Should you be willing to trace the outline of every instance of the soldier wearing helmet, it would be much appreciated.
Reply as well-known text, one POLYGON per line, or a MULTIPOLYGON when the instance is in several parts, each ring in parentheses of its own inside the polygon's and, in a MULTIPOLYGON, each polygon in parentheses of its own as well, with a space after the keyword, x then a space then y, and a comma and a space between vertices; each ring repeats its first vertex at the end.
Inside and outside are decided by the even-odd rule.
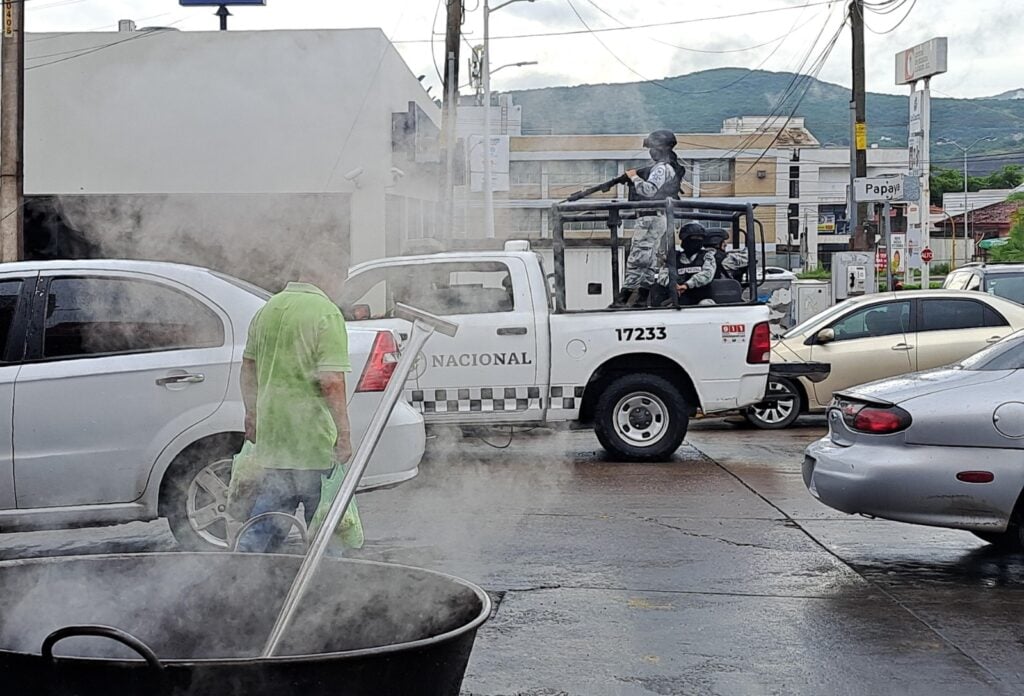
MULTIPOLYGON (((663 240, 667 229, 664 214, 640 216, 637 222, 632 238, 621 290, 615 301, 615 305, 647 304, 652 287, 656 285, 658 277, 659 252, 664 244, 663 240)), ((643 142, 654 162, 652 166, 643 170, 629 169, 625 173, 635 194, 630 200, 654 200, 678 199, 683 176, 685 169, 673 149, 677 143, 674 133, 667 130, 658 130, 649 134, 643 142)))
MULTIPOLYGON (((691 222, 682 226, 679 231, 679 237, 681 248, 677 250, 677 288, 680 305, 692 305, 711 299, 711 282, 718 276, 718 266, 714 249, 707 248, 707 231, 704 226, 696 222, 691 222)), ((658 275, 658 283, 651 295, 651 305, 656 306, 668 303, 670 299, 668 268, 662 268, 658 275)))
POLYGON ((742 282, 746 273, 748 260, 747 250, 743 248, 733 251, 727 250, 728 233, 721 229, 711 229, 706 233, 706 245, 715 252, 718 273, 717 278, 728 278, 742 282))

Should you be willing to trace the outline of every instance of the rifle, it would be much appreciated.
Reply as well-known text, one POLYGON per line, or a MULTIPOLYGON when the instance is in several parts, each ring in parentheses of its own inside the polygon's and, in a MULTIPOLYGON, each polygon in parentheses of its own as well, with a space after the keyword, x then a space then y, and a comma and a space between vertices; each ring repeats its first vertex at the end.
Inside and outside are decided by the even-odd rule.
MULTIPOLYGON (((568 202, 576 201, 599 192, 606 192, 610 190, 615 186, 619 184, 626 184, 629 188, 628 200, 635 200, 636 196, 632 183, 624 172, 617 177, 601 184, 572 193, 565 200, 568 202)), ((650 170, 650 166, 636 170, 640 176, 645 178, 650 170)))

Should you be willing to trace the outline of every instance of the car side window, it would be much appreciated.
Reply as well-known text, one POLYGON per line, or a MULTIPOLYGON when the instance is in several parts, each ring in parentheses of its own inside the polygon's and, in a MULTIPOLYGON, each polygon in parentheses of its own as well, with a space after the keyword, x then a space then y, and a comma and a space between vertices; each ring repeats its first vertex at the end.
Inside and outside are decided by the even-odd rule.
POLYGON ((390 277, 406 270, 404 266, 371 269, 349 278, 342 291, 340 306, 347 320, 356 321, 385 318, 389 316, 393 303, 389 290, 391 284, 390 277))
POLYGON ((160 351, 178 349, 222 346, 226 337, 223 322, 209 307, 180 291, 152 282, 120 278, 90 277, 58 277, 51 281, 48 292, 43 330, 42 358, 47 359, 81 357, 160 351))
POLYGON ((514 297, 511 275, 507 266, 501 262, 444 262, 395 266, 367 271, 349 280, 344 292, 342 306, 349 319, 377 319, 391 316, 395 302, 403 303, 437 315, 454 315, 513 311, 514 297))
POLYGON ((6 350, 21 294, 23 282, 22 280, 6 280, 0 282, 0 361, 5 356, 6 350))
POLYGON ((980 290, 981 286, 981 277, 976 274, 971 274, 965 286, 965 290, 975 291, 980 290))
POLYGON ((900 334, 909 330, 910 322, 910 301, 894 301, 870 306, 858 309, 832 324, 831 327, 835 333, 835 341, 849 340, 900 334))
POLYGON ((971 300, 949 299, 922 300, 921 308, 920 331, 937 331, 980 328, 985 327, 1006 326, 1008 323, 1002 315, 983 303, 971 300))
POLYGON ((947 289, 952 289, 961 290, 965 288, 967 282, 972 274, 961 272, 955 272, 948 277, 947 282, 943 285, 947 289))

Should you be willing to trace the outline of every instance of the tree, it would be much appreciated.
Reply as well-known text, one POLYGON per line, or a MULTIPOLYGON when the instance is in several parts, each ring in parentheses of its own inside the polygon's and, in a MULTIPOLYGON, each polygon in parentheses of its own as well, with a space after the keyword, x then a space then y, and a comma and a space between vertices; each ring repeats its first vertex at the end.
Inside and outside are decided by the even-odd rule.
MULTIPOLYGON (((968 176, 968 190, 974 192, 986 189, 1012 189, 1024 182, 1024 166, 1016 164, 1005 165, 999 170, 983 177, 977 176, 968 176)), ((930 179, 930 202, 934 205, 943 206, 943 194, 963 192, 963 175, 961 170, 935 167, 932 171, 930 179)))
POLYGON ((1024 167, 1017 164, 1007 164, 998 171, 992 173, 981 180, 981 188, 992 189, 1013 189, 1020 185, 1024 180, 1024 167))
POLYGON ((1009 235, 1009 241, 1004 245, 992 248, 989 253, 991 260, 998 262, 1024 262, 1024 193, 1017 193, 1010 196, 1007 200, 1013 202, 1018 202, 1018 209, 1011 214, 1012 224, 1009 235))
POLYGON ((961 171, 954 169, 948 169, 935 167, 932 170, 930 178, 930 201, 932 205, 943 206, 943 194, 963 190, 963 177, 961 171))

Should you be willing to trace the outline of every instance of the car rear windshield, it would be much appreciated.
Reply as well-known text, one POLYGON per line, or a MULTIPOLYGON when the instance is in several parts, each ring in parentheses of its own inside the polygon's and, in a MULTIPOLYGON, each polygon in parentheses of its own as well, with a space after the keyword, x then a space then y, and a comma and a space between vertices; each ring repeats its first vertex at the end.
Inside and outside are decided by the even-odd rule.
POLYGON ((995 295, 1016 302, 1020 304, 1024 304, 1024 273, 993 273, 987 278, 986 289, 989 294, 995 295))
POLYGON ((215 271, 210 271, 212 275, 254 295, 265 301, 270 299, 272 293, 256 285, 235 277, 215 271))
POLYGON ((1013 334, 1005 339, 967 358, 960 363, 960 367, 965 370, 976 371, 998 371, 1024 369, 1024 330, 1013 334))

